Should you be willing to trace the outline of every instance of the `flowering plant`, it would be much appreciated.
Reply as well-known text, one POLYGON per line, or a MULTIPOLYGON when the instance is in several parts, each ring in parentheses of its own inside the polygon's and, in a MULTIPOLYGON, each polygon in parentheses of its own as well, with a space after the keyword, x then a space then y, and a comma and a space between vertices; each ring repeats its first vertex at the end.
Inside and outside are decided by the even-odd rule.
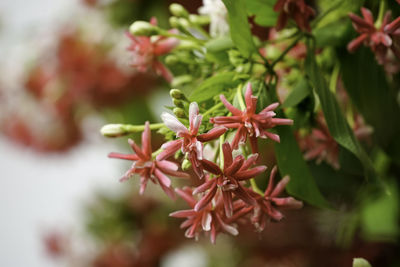
POLYGON ((357 3, 349 4, 339 0, 334 3, 284 0, 272 1, 266 0, 263 6, 253 0, 207 0, 199 10, 199 15, 189 13, 181 4, 170 4, 170 29, 164 29, 154 22, 136 21, 130 26, 128 35, 132 42, 128 49, 133 58, 132 66, 141 72, 152 69, 169 83, 173 106, 166 107, 173 112, 162 112, 160 122, 141 125, 119 124, 107 124, 100 131, 106 137, 117 137, 142 132, 142 148, 129 138, 132 154, 109 153, 110 157, 133 161, 132 167, 123 175, 122 182, 134 176, 140 177, 140 195, 149 180, 159 185, 168 196, 175 200, 175 193, 189 205, 188 209, 174 211, 169 216, 186 219, 180 226, 186 229, 185 237, 197 239, 203 231, 215 244, 218 233, 238 235, 241 224, 249 222, 259 231, 263 231, 268 222, 280 222, 284 216, 283 209, 301 209, 304 203, 318 207, 333 208, 332 195, 322 193, 320 186, 324 177, 316 177, 325 171, 335 177, 364 177, 377 193, 386 187, 386 171, 377 166, 377 157, 382 154, 398 162, 400 125, 392 119, 400 114, 400 109, 390 88, 397 80, 394 75, 398 70, 400 16, 391 20, 386 1, 372 8, 380 14, 375 23, 371 11, 357 3), (152 129, 162 135, 164 142, 154 153, 150 142, 152 129), (382 124, 383 119, 392 126, 389 130, 382 124), (256 34, 257 26, 264 30, 264 34, 256 34), (171 181, 168 176, 188 179, 171 181), (364 19, 354 14, 361 9, 364 19), (360 47, 364 45, 375 53, 375 59, 368 49, 360 47), (278 173, 283 178, 275 184, 278 173), (361 70, 357 69, 361 64, 368 64, 361 70), (361 35, 351 41, 356 32, 361 35), (290 196, 282 196, 286 190, 290 196), (376 146, 372 148, 371 137, 376 146), (267 172, 270 178, 265 181, 267 172))

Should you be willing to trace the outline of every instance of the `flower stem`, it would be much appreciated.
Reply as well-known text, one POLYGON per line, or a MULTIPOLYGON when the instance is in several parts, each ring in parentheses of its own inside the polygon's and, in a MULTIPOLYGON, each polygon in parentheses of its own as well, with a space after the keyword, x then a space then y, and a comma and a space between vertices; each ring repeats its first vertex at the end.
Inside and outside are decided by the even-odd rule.
POLYGON ((386 0, 382 0, 380 1, 379 12, 378 17, 375 23, 375 26, 378 30, 381 27, 384 16, 386 9, 386 0))
POLYGON ((161 147, 159 149, 152 153, 152 157, 154 160, 156 156, 160 154, 163 150, 161 147))
MULTIPOLYGON (((250 181, 251 189, 252 187, 253 191, 261 195, 265 194, 259 189, 259 188, 256 183, 255 179, 253 178, 251 178, 250 181)), ((241 147, 242 154, 247 158, 248 154, 246 148, 245 144, 244 146, 243 144, 241 147)))
POLYGON ((242 111, 244 111, 246 108, 246 106, 243 99, 242 94, 242 84, 240 84, 237 88, 237 95, 239 103, 240 106, 242 111))
POLYGON ((283 59, 288 52, 303 38, 303 34, 301 34, 288 46, 276 60, 272 62, 271 66, 272 68, 283 59))
POLYGON ((203 117, 204 117, 210 114, 214 111, 218 109, 220 107, 224 105, 222 104, 224 103, 220 102, 219 103, 215 105, 211 108, 207 110, 207 111, 203 113, 203 117))
MULTIPOLYGON (((100 131, 101 134, 106 137, 118 137, 130 134, 144 131, 145 125, 140 125, 120 124, 107 124, 102 127, 100 131)), ((156 123, 154 124, 150 124, 150 128, 151 130, 155 130, 165 126, 164 123, 156 123)))

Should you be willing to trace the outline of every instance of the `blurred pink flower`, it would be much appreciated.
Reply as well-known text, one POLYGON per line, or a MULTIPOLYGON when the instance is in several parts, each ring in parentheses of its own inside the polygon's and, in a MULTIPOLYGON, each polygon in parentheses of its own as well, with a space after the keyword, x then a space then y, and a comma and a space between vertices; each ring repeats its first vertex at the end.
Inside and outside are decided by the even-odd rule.
POLYGON ((199 211, 205 208, 213 200, 219 188, 223 198, 223 202, 226 216, 230 218, 233 214, 233 197, 236 196, 245 202, 250 205, 255 205, 256 203, 255 199, 248 194, 241 182, 252 178, 265 171, 267 167, 263 165, 255 167, 251 169, 250 168, 256 161, 259 155, 255 154, 250 156, 246 161, 242 155, 236 156, 233 160, 231 146, 227 142, 222 145, 222 149, 224 158, 223 171, 219 166, 212 162, 205 159, 202 160, 202 164, 205 170, 217 176, 216 177, 208 180, 194 190, 195 194, 208 191, 197 203, 194 208, 195 211, 199 211))
POLYGON ((303 202, 297 200, 292 197, 278 197, 284 191, 286 186, 290 180, 289 176, 285 176, 275 187, 274 184, 274 180, 277 171, 277 167, 275 166, 270 173, 270 177, 267 189, 265 191, 263 197, 252 191, 250 192, 257 201, 258 205, 254 207, 254 213, 251 219, 252 222, 255 226, 258 231, 262 231, 265 227, 266 219, 270 218, 276 221, 280 221, 284 216, 278 209, 299 209, 303 207, 303 202))
POLYGON ((157 156, 157 160, 163 160, 173 155, 181 148, 182 152, 188 153, 188 157, 196 174, 201 178, 205 176, 200 161, 203 157, 203 142, 207 142, 215 139, 225 133, 227 129, 224 127, 216 127, 210 130, 209 132, 198 135, 199 128, 202 121, 202 115, 200 115, 198 106, 196 102, 191 102, 189 109, 189 129, 186 128, 177 118, 170 114, 165 112, 161 116, 161 117, 167 127, 176 133, 180 139, 165 143, 162 147, 164 150, 157 156))
POLYGON ((254 153, 258 153, 257 138, 269 138, 277 142, 281 142, 278 135, 267 131, 267 129, 271 129, 277 125, 292 125, 293 121, 289 119, 275 118, 273 117, 277 114, 273 111, 280 103, 274 103, 263 109, 260 113, 256 114, 257 97, 253 95, 251 83, 248 84, 245 95, 246 109, 242 111, 236 108, 228 102, 224 95, 220 95, 221 100, 225 106, 232 114, 232 116, 219 116, 210 119, 210 122, 215 124, 224 126, 228 128, 236 128, 237 131, 232 142, 232 148, 237 150, 239 143, 245 143, 248 136, 254 153))
MULTIPOLYGON (((163 36, 156 37, 140 36, 135 36, 129 33, 127 35, 132 41, 128 49, 128 50, 133 52, 133 59, 132 66, 140 72, 146 72, 150 68, 154 70, 157 74, 163 76, 167 82, 171 83, 173 78, 172 74, 167 68, 159 59, 160 56, 167 54, 172 50, 179 44, 179 40, 175 38, 167 38, 163 36)), ((157 24, 157 20, 153 17, 150 22, 153 26, 157 24)))
POLYGON ((374 20, 371 11, 366 8, 362 7, 361 10, 363 18, 360 17, 352 13, 349 14, 350 19, 352 20, 353 26, 358 33, 360 33, 360 36, 350 42, 347 47, 348 51, 353 52, 359 48, 361 44, 365 44, 366 46, 370 46, 372 50, 375 54, 379 64, 384 64, 386 60, 388 49, 391 48, 396 57, 400 59, 400 50, 398 49, 398 45, 393 44, 393 37, 400 36, 400 17, 399 17, 390 23, 391 13, 390 11, 386 12, 380 27, 378 29, 374 24, 374 20))
POLYGON ((154 183, 158 183, 164 191, 169 197, 174 198, 174 193, 171 187, 171 180, 165 174, 176 177, 189 178, 189 175, 183 172, 178 171, 178 165, 173 162, 165 160, 153 160, 152 156, 151 141, 151 134, 149 122, 146 122, 144 130, 142 134, 142 148, 136 145, 132 139, 127 140, 135 153, 136 154, 130 154, 110 153, 109 157, 134 161, 131 168, 125 173, 121 179, 122 182, 128 179, 134 174, 139 174, 141 178, 140 194, 143 194, 149 179, 154 183))
POLYGON ((309 20, 315 15, 315 11, 309 6, 305 2, 305 0, 278 0, 274 7, 274 12, 280 12, 277 23, 276 28, 278 31, 284 28, 287 23, 289 18, 293 19, 301 30, 306 30, 310 32, 311 30, 309 23, 309 20))

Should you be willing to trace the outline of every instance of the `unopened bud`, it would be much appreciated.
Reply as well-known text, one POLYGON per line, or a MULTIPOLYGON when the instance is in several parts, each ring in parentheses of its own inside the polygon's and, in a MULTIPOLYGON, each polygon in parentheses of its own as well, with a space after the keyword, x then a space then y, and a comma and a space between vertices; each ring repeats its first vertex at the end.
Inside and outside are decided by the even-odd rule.
POLYGON ((176 107, 183 108, 184 106, 183 102, 182 101, 177 99, 173 99, 173 103, 176 107))
POLYGON ((210 18, 207 16, 201 16, 192 14, 190 15, 189 16, 189 20, 192 24, 201 25, 205 25, 210 23, 210 18))
POLYGON ((171 66, 177 64, 179 61, 178 57, 174 55, 169 55, 165 57, 165 62, 166 64, 171 66))
POLYGON ((184 159, 181 165, 182 170, 185 171, 189 169, 190 169, 191 165, 191 163, 188 159, 184 159))
POLYGON ((132 35, 137 36, 151 36, 156 35, 160 33, 160 29, 156 26, 151 24, 151 23, 144 21, 136 21, 130 26, 129 30, 132 35))
POLYGON ((178 25, 182 28, 187 30, 190 26, 190 24, 188 20, 184 18, 178 18, 178 25))
POLYGON ((176 28, 179 27, 179 21, 177 17, 172 16, 172 17, 169 18, 169 23, 172 28, 176 28))
POLYGON ((128 133, 126 130, 126 129, 123 124, 107 124, 102 127, 100 131, 101 134, 106 137, 117 137, 122 136, 128 134, 128 133))
POLYGON ((181 108, 177 107, 173 109, 173 112, 177 118, 185 118, 186 116, 184 110, 181 108))
POLYGON ((182 90, 176 89, 171 89, 170 92, 170 96, 174 99, 184 99, 184 94, 180 91, 182 90))
POLYGON ((366 260, 362 258, 354 258, 353 261, 353 265, 351 266, 356 267, 371 267, 370 263, 366 260))
POLYGON ((189 13, 188 12, 182 5, 175 3, 174 3, 169 6, 170 13, 171 12, 174 16, 181 17, 188 17, 189 13))

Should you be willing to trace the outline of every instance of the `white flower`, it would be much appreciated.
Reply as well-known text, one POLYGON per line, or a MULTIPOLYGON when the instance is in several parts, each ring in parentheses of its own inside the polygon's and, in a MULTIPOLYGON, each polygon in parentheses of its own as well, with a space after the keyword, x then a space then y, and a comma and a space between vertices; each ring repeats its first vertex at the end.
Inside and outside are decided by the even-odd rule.
POLYGON ((198 12, 202 15, 208 15, 210 18, 210 35, 213 37, 221 36, 222 35, 226 35, 229 31, 229 26, 227 22, 227 10, 225 6, 221 0, 203 0, 203 6, 199 8, 198 12))

